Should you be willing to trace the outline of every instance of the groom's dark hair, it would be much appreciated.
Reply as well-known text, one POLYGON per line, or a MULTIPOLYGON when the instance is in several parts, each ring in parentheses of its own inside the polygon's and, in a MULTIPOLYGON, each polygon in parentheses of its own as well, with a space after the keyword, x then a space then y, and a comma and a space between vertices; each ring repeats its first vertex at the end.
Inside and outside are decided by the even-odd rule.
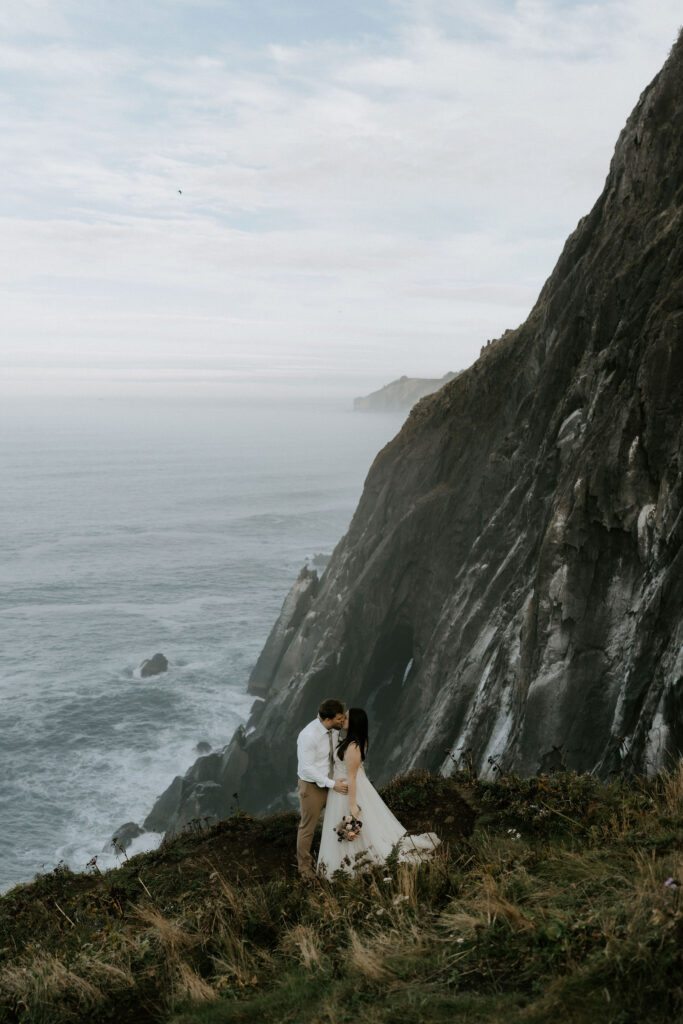
POLYGON ((330 719, 340 714, 344 714, 346 709, 344 704, 339 700, 332 698, 328 698, 321 703, 318 709, 318 714, 321 719, 330 719))

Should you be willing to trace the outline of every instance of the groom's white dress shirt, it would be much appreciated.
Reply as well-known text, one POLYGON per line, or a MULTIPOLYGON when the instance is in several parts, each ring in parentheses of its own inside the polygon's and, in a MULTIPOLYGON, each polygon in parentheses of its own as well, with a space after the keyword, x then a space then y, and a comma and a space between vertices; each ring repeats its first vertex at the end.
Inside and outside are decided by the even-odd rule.
POLYGON ((301 780, 315 784, 322 788, 332 788, 334 784, 334 779, 330 777, 330 738, 333 730, 328 731, 321 722, 320 718, 316 718, 307 725, 299 734, 297 740, 298 770, 298 776, 301 780))

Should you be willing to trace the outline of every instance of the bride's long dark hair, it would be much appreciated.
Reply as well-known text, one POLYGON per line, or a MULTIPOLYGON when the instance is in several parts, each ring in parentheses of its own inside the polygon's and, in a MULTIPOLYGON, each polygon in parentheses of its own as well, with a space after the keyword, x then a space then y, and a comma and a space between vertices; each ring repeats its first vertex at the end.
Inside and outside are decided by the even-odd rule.
POLYGON ((340 760, 344 761, 344 755, 350 743, 355 742, 359 747, 362 761, 364 762, 368 747, 368 720, 366 712, 362 709, 358 708, 350 708, 348 713, 349 717, 349 722, 347 732, 345 738, 341 740, 337 747, 337 753, 340 760))

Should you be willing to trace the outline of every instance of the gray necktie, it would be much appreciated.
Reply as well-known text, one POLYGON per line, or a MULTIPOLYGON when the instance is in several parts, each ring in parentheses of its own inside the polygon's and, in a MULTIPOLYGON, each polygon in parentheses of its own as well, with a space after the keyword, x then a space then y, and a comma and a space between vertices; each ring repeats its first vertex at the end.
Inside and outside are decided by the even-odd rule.
POLYGON ((329 745, 329 777, 333 779, 334 771, 334 755, 333 746, 332 729, 328 729, 329 745))

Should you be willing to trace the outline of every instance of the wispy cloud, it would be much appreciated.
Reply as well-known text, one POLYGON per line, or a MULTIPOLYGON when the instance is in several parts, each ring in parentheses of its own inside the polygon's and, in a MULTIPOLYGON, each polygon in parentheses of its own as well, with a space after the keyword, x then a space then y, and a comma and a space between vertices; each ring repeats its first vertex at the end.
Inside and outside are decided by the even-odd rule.
POLYGON ((486 340, 524 319, 566 236, 599 194, 618 132, 639 94, 663 61, 679 26, 678 4, 620 0, 601 3, 416 0, 378 6, 373 20, 352 4, 345 32, 319 12, 327 5, 305 4, 284 24, 281 8, 261 1, 259 33, 252 33, 242 5, 150 5, 140 44, 135 41, 135 7, 118 6, 118 22, 109 33, 105 6, 65 2, 57 19, 52 4, 22 1, 1 17, 0 128, 3 134, 0 266, 5 345, 14 365, 106 360, 217 358, 236 368, 247 352, 262 362, 281 354, 281 366, 355 367, 379 379, 403 372, 433 374, 468 364, 486 340), (134 23, 126 39, 125 15, 134 23))

